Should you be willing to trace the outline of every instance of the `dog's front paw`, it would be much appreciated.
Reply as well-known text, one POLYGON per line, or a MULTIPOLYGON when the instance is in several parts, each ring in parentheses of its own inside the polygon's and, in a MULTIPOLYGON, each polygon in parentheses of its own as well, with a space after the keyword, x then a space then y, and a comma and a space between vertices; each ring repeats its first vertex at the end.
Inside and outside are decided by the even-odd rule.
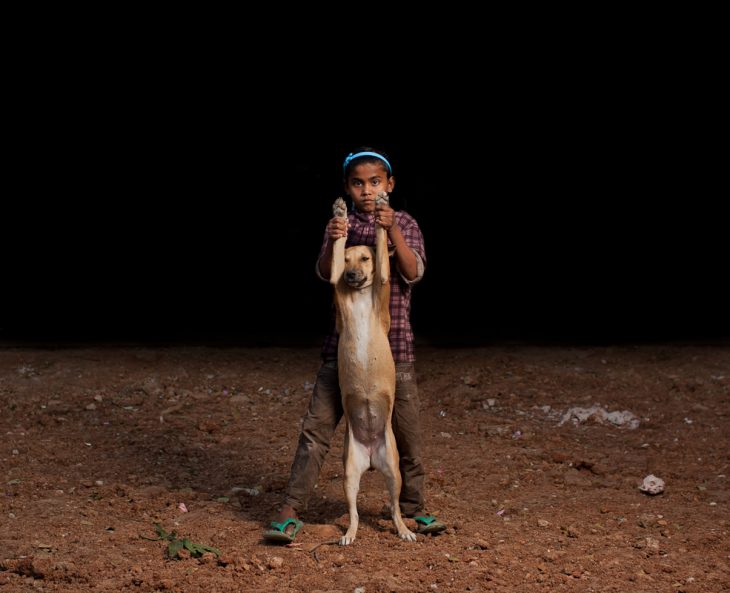
POLYGON ((335 201, 333 205, 333 216, 343 218, 347 216, 347 209, 345 201, 340 196, 335 201))
POLYGON ((407 529, 399 533, 400 538, 404 540, 405 541, 412 541, 410 542, 416 541, 417 538, 415 533, 411 532, 411 531, 407 529))
POLYGON ((355 536, 349 536, 348 534, 344 534, 339 541, 339 545, 344 546, 352 544, 355 540, 355 536))

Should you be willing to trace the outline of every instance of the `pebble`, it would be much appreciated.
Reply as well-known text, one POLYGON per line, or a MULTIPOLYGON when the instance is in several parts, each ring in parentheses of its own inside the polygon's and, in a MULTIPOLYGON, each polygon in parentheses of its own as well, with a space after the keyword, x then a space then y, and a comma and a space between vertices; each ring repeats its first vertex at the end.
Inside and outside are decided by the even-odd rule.
POLYGON ((639 490, 646 493, 646 494, 653 495, 659 494, 663 492, 665 487, 665 481, 652 474, 650 474, 644 478, 643 483, 639 486, 639 490))

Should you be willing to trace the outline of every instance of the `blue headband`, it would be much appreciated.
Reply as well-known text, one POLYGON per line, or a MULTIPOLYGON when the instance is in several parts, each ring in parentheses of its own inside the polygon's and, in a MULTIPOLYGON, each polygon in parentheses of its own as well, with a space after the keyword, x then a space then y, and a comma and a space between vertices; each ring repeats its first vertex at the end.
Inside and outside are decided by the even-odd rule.
POLYGON ((386 165, 390 174, 392 174, 392 168, 390 164, 387 159, 383 156, 375 152, 365 151, 366 152, 350 153, 345 159, 343 165, 343 172, 346 171, 351 161, 357 158, 365 156, 370 156, 375 157, 383 161, 386 165))

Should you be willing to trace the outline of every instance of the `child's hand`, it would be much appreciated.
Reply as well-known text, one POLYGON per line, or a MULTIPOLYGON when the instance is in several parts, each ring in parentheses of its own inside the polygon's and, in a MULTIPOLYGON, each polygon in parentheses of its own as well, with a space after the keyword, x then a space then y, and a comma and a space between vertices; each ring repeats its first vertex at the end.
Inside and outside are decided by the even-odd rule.
POLYGON ((390 230, 394 223, 394 210, 385 202, 380 202, 376 204, 375 211, 375 222, 385 229, 390 230))
POLYGON ((331 241, 347 236, 348 224, 348 219, 344 217, 336 217, 331 218, 327 225, 326 231, 331 241))

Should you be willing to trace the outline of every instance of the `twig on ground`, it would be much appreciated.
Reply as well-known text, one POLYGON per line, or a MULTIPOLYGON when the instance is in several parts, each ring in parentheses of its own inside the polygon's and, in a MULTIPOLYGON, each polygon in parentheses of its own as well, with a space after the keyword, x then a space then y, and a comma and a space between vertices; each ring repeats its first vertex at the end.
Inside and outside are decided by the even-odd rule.
POLYGON ((339 540, 328 540, 315 545, 309 551, 313 556, 318 563, 320 561, 316 551, 320 546, 326 545, 330 545, 339 544, 339 540))

